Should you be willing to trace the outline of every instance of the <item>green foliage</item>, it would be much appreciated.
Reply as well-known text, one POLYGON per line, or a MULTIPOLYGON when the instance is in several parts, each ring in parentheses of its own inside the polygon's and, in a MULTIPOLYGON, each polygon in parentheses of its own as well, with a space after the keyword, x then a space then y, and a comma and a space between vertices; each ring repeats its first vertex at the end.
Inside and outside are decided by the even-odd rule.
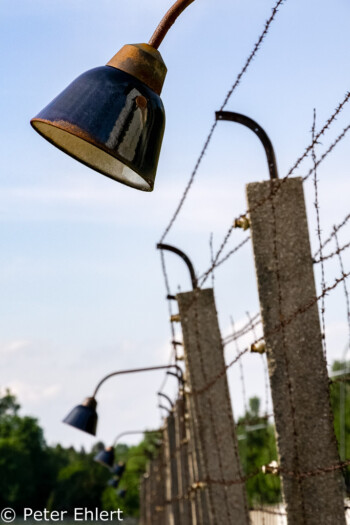
POLYGON ((150 458, 155 456, 158 452, 156 443, 159 436, 152 434, 145 434, 144 440, 139 444, 130 448, 122 444, 118 444, 115 450, 115 454, 116 462, 122 461, 126 464, 126 468, 119 485, 116 490, 111 487, 107 487, 104 492, 102 498, 102 505, 105 510, 113 510, 120 507, 123 510, 125 515, 138 517, 139 513, 139 487, 141 474, 145 472, 147 463, 150 458), (121 489, 126 489, 126 494, 124 498, 120 497, 119 493, 121 489))
POLYGON ((20 417, 18 413, 19 407, 14 396, 7 390, 5 395, 0 398, 0 508, 10 504, 15 510, 22 510, 23 506, 30 506, 34 508, 41 508, 46 501, 54 481, 54 474, 50 468, 49 451, 45 443, 42 430, 39 426, 36 419, 29 417, 20 417))
MULTIPOLYGON (((338 445, 340 459, 343 461, 350 458, 350 387, 349 376, 347 381, 335 381, 331 384, 330 389, 331 403, 334 420, 334 427, 338 445)), ((334 375, 334 379, 343 379, 350 374, 350 363, 342 361, 334 361, 332 368, 332 373, 341 375, 334 375)), ((348 467, 343 471, 345 479, 347 494, 350 495, 350 468, 348 467)))
POLYGON ((47 506, 48 510, 66 510, 69 514, 73 514, 76 507, 82 507, 93 510, 97 507, 101 507, 101 499, 108 477, 108 471, 99 467, 93 460, 93 454, 87 454, 83 452, 73 454, 70 450, 72 456, 69 462, 58 471, 56 483, 54 488, 50 496, 47 506))
MULTIPOLYGON (((239 419, 237 428, 239 449, 240 457, 245 475, 255 474, 261 466, 269 463, 274 460, 277 460, 277 451, 274 431, 274 427, 268 424, 267 420, 260 415, 260 402, 259 398, 255 397, 249 400, 249 408, 243 417, 239 419)), ((281 500, 280 487, 280 481, 278 477, 261 473, 247 480, 246 484, 248 499, 250 505, 266 503, 273 504, 281 500)))

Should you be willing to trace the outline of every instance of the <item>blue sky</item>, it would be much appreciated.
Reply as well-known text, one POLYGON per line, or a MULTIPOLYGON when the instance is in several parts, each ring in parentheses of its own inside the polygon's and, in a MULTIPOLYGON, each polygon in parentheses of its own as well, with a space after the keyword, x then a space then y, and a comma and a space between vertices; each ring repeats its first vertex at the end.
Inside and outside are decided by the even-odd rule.
MULTIPOLYGON (((132 190, 95 173, 50 146, 31 129, 28 121, 82 71, 105 64, 123 44, 147 41, 171 2, 129 0, 123 3, 109 1, 3 0, 0 5, 0 40, 2 55, 0 151, 1 159, 0 227, 1 231, 0 270, 0 386, 9 386, 17 393, 24 411, 39 418, 49 442, 91 446, 93 439, 63 425, 60 421, 71 407, 91 393, 96 382, 110 370, 167 363, 170 351, 168 315, 159 257, 155 247, 179 199, 218 109, 269 17, 273 3, 269 1, 198 0, 189 7, 169 33, 160 49, 169 70, 162 95, 168 119, 154 192, 149 194, 132 190)), ((350 73, 348 64, 350 5, 346 0, 288 0, 283 4, 262 48, 242 82, 229 101, 227 108, 253 117, 266 129, 275 147, 280 176, 284 175, 309 143, 313 108, 317 110, 317 130, 321 127, 350 88, 350 73)), ((219 123, 187 202, 167 241, 187 251, 200 274, 210 264, 209 233, 213 233, 216 248, 233 218, 245 210, 245 183, 268 178, 262 146, 251 132, 235 124, 219 123)), ((156 395, 163 373, 113 379, 101 390, 99 438, 108 441, 125 429, 154 428, 160 424, 156 395)), ((221 328, 224 336, 230 332, 229 316, 233 315, 238 326, 246 321, 245 311, 259 311, 251 246, 246 246, 216 273, 215 289, 221 328)), ((319 170, 322 227, 325 235, 349 210, 349 137, 345 138, 319 170)), ((329 360, 341 356, 348 339, 344 299, 340 288, 327 301, 327 326, 329 360)), ((260 359, 249 355, 244 358, 248 395, 265 395, 260 359)), ((188 275, 180 262, 168 256, 172 291, 189 289, 188 275)), ((320 155, 350 120, 350 102, 317 148, 320 155)), ((243 412, 238 369, 228 372, 235 414, 243 412)), ((317 248, 312 182, 305 185, 312 245, 317 248)), ((340 272, 335 261, 326 268, 329 282, 340 272)), ((244 239, 243 231, 234 231, 229 248, 244 239)), ((167 392, 174 395, 177 386, 169 379, 167 392)), ((311 165, 307 160, 297 174, 304 175, 311 165)), ((228 360, 234 355, 235 349, 229 346, 226 350, 228 360)), ((341 241, 348 242, 350 232, 343 230, 341 241)))

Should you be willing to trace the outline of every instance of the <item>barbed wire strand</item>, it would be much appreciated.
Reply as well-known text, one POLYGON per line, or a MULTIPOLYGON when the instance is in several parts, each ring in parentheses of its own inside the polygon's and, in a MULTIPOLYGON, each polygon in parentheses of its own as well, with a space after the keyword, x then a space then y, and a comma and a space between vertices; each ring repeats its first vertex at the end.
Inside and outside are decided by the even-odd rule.
MULTIPOLYGON (((214 253, 213 242, 213 233, 210 234, 209 242, 210 252, 210 256, 211 264, 213 264, 214 253)), ((214 293, 215 283, 215 276, 214 271, 212 271, 211 275, 212 287, 214 293)))
MULTIPOLYGON (((348 350, 350 347, 350 303, 349 292, 347 286, 346 279, 344 279, 343 283, 345 299, 346 307, 347 318, 348 332, 348 350)), ((339 244, 338 234, 337 233, 335 225, 334 228, 334 235, 337 251, 340 269, 343 276, 347 275, 345 273, 343 261, 339 244)))
MULTIPOLYGON (((263 41, 268 33, 270 27, 275 18, 280 6, 287 0, 278 0, 273 9, 270 18, 266 21, 264 29, 254 46, 243 67, 232 86, 229 90, 220 108, 221 112, 226 106, 233 93, 241 82, 243 77, 246 73, 250 65, 260 48, 263 41)), ((178 205, 166 228, 161 237, 160 242, 163 242, 176 220, 181 210, 189 192, 192 186, 200 165, 210 143, 218 122, 215 120, 211 127, 195 165, 178 205)))
MULTIPOLYGON (((164 250, 160 250, 161 264, 162 271, 164 279, 165 286, 168 299, 168 311, 170 326, 171 335, 172 341, 171 346, 172 344, 171 352, 168 365, 175 361, 176 363, 177 357, 177 349, 174 343, 176 337, 174 325, 171 319, 173 314, 172 303, 171 299, 169 299, 171 293, 168 275, 166 266, 165 255, 163 251, 164 250)), ((158 391, 162 392, 165 386, 169 376, 169 375, 165 373, 163 381, 160 386, 158 391)))
MULTIPOLYGON (((327 239, 323 242, 322 249, 334 238, 335 233, 336 233, 346 225, 350 218, 350 213, 345 216, 345 217, 342 221, 342 222, 335 226, 333 226, 333 229, 331 233, 327 239)), ((316 257, 318 254, 319 256, 319 250, 315 253, 314 257, 316 257)))
POLYGON ((315 259, 313 260, 313 264, 318 264, 322 262, 326 261, 333 258, 349 248, 350 248, 350 242, 347 243, 341 247, 338 248, 332 252, 326 255, 319 258, 320 259, 315 259))
POLYGON ((260 324, 261 324, 260 313, 258 313, 253 316, 251 320, 253 322, 249 322, 243 326, 240 330, 237 330, 234 336, 231 334, 223 338, 223 344, 224 346, 246 335, 251 331, 253 326, 254 326, 254 328, 260 324))
MULTIPOLYGON (((265 415, 269 414, 268 413, 269 403, 269 376, 267 362, 266 355, 260 354, 263 367, 264 378, 264 382, 265 404, 265 415)), ((251 325, 251 329, 255 340, 257 339, 257 334, 254 323, 249 311, 247 311, 246 314, 251 325)))
MULTIPOLYGON (((303 153, 298 158, 284 177, 278 180, 278 184, 275 184, 273 195, 277 193, 284 183, 294 172, 300 165, 305 158, 307 158, 314 145, 318 142, 319 138, 327 131, 340 113, 350 98, 350 92, 347 92, 342 102, 338 104, 332 115, 328 119, 309 145, 305 149, 303 153)), ((217 253, 215 256, 214 261, 218 260, 227 243, 230 238, 235 227, 236 222, 261 206, 273 197, 269 195, 257 201, 253 208, 245 210, 245 212, 234 218, 224 237, 217 253)), ((345 136, 350 127, 350 124, 337 138, 334 142, 320 158, 317 162, 317 167, 321 164, 345 136)), ((212 270, 209 268, 203 275, 201 285, 203 284, 210 274, 212 270)), ((313 173, 313 167, 303 179, 305 180, 313 173)))
MULTIPOLYGON (((322 252, 322 243, 321 226, 320 215, 319 196, 318 189, 317 166, 317 161, 315 149, 316 143, 312 146, 312 152, 311 152, 313 164, 314 181, 314 204, 316 215, 316 225, 317 223, 316 231, 319 244, 320 255, 321 261, 321 290, 323 291, 326 286, 325 277, 325 272, 324 263, 322 260, 323 253, 322 252)), ((326 327, 325 320, 325 296, 323 296, 321 300, 321 305, 320 309, 321 313, 322 337, 322 341, 324 357, 327 363, 326 327)), ((314 109, 313 114, 313 122, 311 131, 312 139, 313 141, 315 137, 316 117, 316 109, 314 109)))
MULTIPOLYGON (((242 393, 243 404, 245 412, 246 413, 248 413, 248 407, 246 391, 244 372, 242 359, 239 360, 240 377, 242 393)), ((230 319, 232 330, 232 334, 234 338, 236 334, 236 333, 234 320, 232 316, 231 315, 230 319)), ((239 339, 235 338, 235 343, 236 355, 240 355, 240 350, 238 340, 239 339)))

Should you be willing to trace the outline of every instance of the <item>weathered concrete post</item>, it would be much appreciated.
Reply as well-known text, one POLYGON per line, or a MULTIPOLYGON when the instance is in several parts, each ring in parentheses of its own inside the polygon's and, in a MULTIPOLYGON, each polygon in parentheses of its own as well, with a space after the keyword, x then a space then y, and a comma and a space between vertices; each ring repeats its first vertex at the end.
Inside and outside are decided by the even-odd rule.
POLYGON ((192 397, 193 421, 196 428, 196 435, 200 440, 203 457, 204 479, 197 480, 206 482, 209 496, 209 525, 246 525, 250 522, 246 499, 245 486, 242 476, 238 454, 237 440, 226 375, 223 349, 212 289, 196 290, 192 292, 177 294, 183 334, 186 366, 192 397))
POLYGON ((154 458, 150 460, 149 467, 149 472, 150 494, 150 509, 151 523, 155 523, 156 508, 157 502, 157 462, 154 458))
POLYGON ((146 520, 146 491, 146 481, 144 476, 143 475, 140 479, 140 525, 147 525, 146 520))
MULTIPOLYGON (((189 438, 188 448, 189 452, 189 468, 190 486, 203 479, 204 479, 206 470, 204 466, 204 459, 200 435, 198 431, 198 426, 195 422, 195 418, 194 401, 191 395, 187 394, 186 397, 186 404, 189 408, 189 419, 187 422, 187 430, 189 438)), ((192 521, 193 525, 197 525, 206 524, 211 525, 212 522, 209 513, 209 493, 207 487, 204 487, 200 490, 193 490, 191 494, 191 507, 192 521)))
POLYGON ((168 431, 167 427, 168 421, 166 418, 164 426, 164 465, 165 493, 165 510, 164 514, 165 518, 164 523, 167 525, 175 525, 173 513, 172 500, 171 472, 171 456, 170 445, 168 437, 168 431))
POLYGON ((331 468, 339 462, 331 415, 327 371, 323 351, 317 303, 313 302, 316 295, 302 181, 301 177, 282 181, 275 180, 247 185, 248 206, 250 211, 251 229, 261 309, 266 345, 285 500, 287 505, 289 525, 345 525, 343 493, 340 470, 331 470, 320 475, 300 477, 300 473, 315 472, 319 469, 331 468), (269 199, 270 191, 281 185, 273 199, 269 199))
POLYGON ((169 456, 170 474, 170 498, 174 525, 181 525, 180 517, 179 504, 179 500, 178 498, 179 494, 178 479, 177 462, 176 441, 175 418, 173 413, 170 413, 166 421, 166 435, 168 443, 169 456))
POLYGON ((143 514, 144 520, 145 525, 150 525, 151 523, 151 494, 150 477, 150 473, 149 466, 148 464, 147 471, 144 476, 144 510, 143 514))
POLYGON ((190 485, 189 468, 188 443, 188 438, 186 430, 185 413, 185 401, 183 397, 179 397, 175 405, 174 415, 175 419, 176 445, 177 474, 178 480, 179 508, 181 519, 181 525, 192 525, 191 506, 189 496, 190 485))
POLYGON ((153 464, 152 475, 154 479, 153 482, 153 490, 154 490, 152 506, 152 525, 163 525, 164 520, 161 514, 163 510, 164 500, 162 496, 163 485, 162 472, 162 464, 161 466, 162 459, 159 454, 157 457, 153 459, 153 464))

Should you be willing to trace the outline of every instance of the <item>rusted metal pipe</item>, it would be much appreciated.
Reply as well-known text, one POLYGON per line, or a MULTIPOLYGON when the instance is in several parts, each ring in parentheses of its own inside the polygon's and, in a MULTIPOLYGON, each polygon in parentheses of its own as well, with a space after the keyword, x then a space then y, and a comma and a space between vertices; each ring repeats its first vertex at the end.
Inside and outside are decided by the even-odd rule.
POLYGON ((159 243, 156 245, 157 249, 169 251, 178 255, 183 259, 187 266, 189 270, 193 289, 194 290, 198 288, 198 282, 194 268, 191 261, 187 255, 184 252, 177 248, 167 244, 159 243))
POLYGON ((164 369, 176 368, 182 377, 182 372, 181 368, 177 365, 176 364, 172 364, 170 365, 166 365, 151 367, 142 368, 134 369, 130 369, 113 372, 107 375, 100 381, 96 387, 92 397, 92 398, 89 399, 93 399, 95 398, 97 393, 101 386, 105 381, 111 377, 118 375, 133 373, 149 371, 161 370, 164 369))
POLYGON ((134 431, 125 431, 117 435, 113 443, 113 446, 114 448, 120 439, 121 438, 126 435, 141 434, 160 434, 160 430, 136 430, 134 431))
POLYGON ((148 43, 151 46, 157 50, 167 33, 176 20, 181 14, 194 0, 177 0, 173 5, 167 12, 160 22, 148 43))
POLYGON ((161 392, 158 392, 158 396, 162 397, 168 401, 172 409, 173 409, 174 405, 174 404, 170 398, 170 397, 165 394, 161 392))
POLYGON ((249 128, 257 135, 261 142, 264 148, 266 153, 269 171, 271 179, 279 179, 278 175, 277 164, 273 147, 272 143, 264 129, 256 122, 252 119, 244 115, 238 113, 227 111, 219 111, 215 113, 217 121, 222 120, 234 122, 239 123, 249 128))

